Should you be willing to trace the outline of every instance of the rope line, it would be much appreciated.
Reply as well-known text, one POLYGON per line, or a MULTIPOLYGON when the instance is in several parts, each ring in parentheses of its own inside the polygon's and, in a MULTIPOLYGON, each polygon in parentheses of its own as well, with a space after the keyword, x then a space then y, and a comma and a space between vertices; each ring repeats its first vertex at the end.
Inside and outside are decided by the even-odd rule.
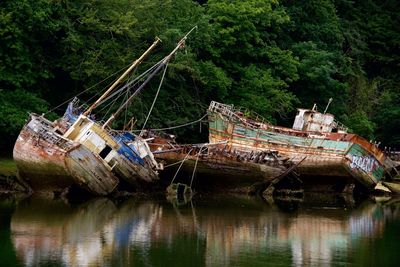
POLYGON ((154 107, 155 103, 157 99, 163 82, 168 66, 168 62, 165 66, 164 71, 163 73, 159 84, 158 89, 155 96, 152 104, 148 114, 142 128, 140 133, 139 136, 142 136, 143 132, 149 118, 154 107))
MULTIPOLYGON (((162 128, 153 129, 149 129, 147 130, 156 131, 161 131, 174 129, 183 127, 200 122, 202 122, 202 120, 208 115, 206 114, 199 119, 194 121, 179 125, 170 127, 162 128)), ((140 132, 143 130, 134 130, 131 132, 140 132)))
POLYGON ((162 61, 161 59, 160 61, 155 64, 144 72, 127 83, 117 90, 115 91, 97 105, 100 105, 112 98, 117 94, 126 89, 130 90, 133 86, 137 85, 140 81, 140 79, 144 77, 156 68, 162 61))
POLYGON ((166 168, 171 167, 178 164, 182 163, 182 162, 186 160, 180 160, 180 161, 166 165, 163 167, 166 168))
POLYGON ((170 184, 172 184, 177 176, 177 175, 181 168, 185 160, 186 162, 187 158, 190 154, 193 149, 191 149, 187 154, 183 160, 182 159, 181 163, 178 168, 170 184))
POLYGON ((203 151, 203 150, 207 143, 206 143, 202 145, 197 155, 197 156, 195 164, 192 174, 190 185, 191 188, 192 186, 195 174, 197 167, 198 161, 200 156, 203 151))
POLYGON ((75 95, 57 106, 46 112, 44 115, 46 115, 51 112, 65 104, 71 101, 76 97, 77 97, 90 90, 107 80, 112 77, 119 73, 123 70, 127 68, 130 65, 128 65, 123 68, 117 71, 105 78, 99 82, 81 92, 76 95, 75 95))

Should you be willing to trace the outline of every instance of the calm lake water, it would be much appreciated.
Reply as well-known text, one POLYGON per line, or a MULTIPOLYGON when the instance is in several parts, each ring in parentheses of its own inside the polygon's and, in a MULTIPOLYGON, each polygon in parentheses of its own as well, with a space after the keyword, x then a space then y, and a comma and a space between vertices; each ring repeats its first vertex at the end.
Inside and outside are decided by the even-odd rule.
POLYGON ((173 204, 165 200, 147 200, 129 199, 116 201, 105 198, 93 199, 83 203, 69 203, 63 200, 49 200, 33 197, 26 199, 0 199, 0 266, 211 266, 400 266, 400 200, 393 199, 380 202, 369 200, 356 204, 342 200, 333 204, 329 201, 277 202, 271 204, 257 197, 237 196, 198 196, 191 202, 181 205, 173 204))

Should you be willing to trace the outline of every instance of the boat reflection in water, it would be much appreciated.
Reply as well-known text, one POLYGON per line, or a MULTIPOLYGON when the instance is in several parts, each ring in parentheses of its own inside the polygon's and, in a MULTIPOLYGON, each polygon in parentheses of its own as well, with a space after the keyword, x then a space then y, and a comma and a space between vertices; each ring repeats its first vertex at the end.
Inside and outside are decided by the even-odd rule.
POLYGON ((246 197, 213 197, 206 200, 202 199, 178 208, 169 203, 153 201, 142 201, 131 199, 122 202, 112 201, 106 198, 95 199, 81 205, 71 205, 61 201, 46 201, 39 199, 29 199, 18 204, 11 218, 11 237, 17 256, 25 266, 32 266, 53 264, 60 265, 87 266, 91 265, 128 266, 259 266, 267 264, 284 266, 291 265, 366 265, 395 262, 400 258, 395 251, 400 221, 400 203, 390 202, 379 204, 367 200, 354 209, 313 207, 301 204, 295 209, 285 210, 276 205, 269 205, 259 199, 246 197), (386 239, 387 248, 378 241, 386 239), (398 227, 392 227, 394 222, 398 227))

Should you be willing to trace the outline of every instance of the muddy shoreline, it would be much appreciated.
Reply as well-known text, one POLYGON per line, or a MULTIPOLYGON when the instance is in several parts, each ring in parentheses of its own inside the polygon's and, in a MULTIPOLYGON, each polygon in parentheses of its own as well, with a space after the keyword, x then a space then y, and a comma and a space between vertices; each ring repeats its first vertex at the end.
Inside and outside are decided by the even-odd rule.
POLYGON ((14 162, 11 158, 0 158, 0 195, 26 193, 28 194, 25 189, 21 187, 18 181, 17 172, 17 170, 16 166, 14 162))
MULTIPOLYGON (((25 196, 36 195, 48 198, 58 198, 77 199, 89 199, 95 197, 86 192, 73 187, 66 192, 34 192, 22 181, 18 178, 16 165, 11 158, 0 158, 0 196, 13 196, 11 195, 25 196)), ((320 196, 329 196, 330 199, 339 199, 342 201, 352 203, 356 199, 364 199, 377 196, 387 196, 381 192, 373 192, 373 194, 364 192, 357 192, 354 194, 347 194, 344 192, 334 192, 310 191, 306 189, 302 192, 294 190, 276 190, 272 195, 261 194, 257 194, 262 198, 268 202, 279 201, 286 201, 303 202, 305 197, 308 199, 310 195, 317 196, 311 198, 318 202, 322 201, 320 196)), ((170 182, 166 176, 161 175, 160 182, 155 186, 139 192, 132 192, 118 191, 111 194, 107 197, 114 199, 127 198, 131 197, 143 199, 165 198, 166 189, 170 182)), ((239 187, 232 189, 215 188, 207 190, 205 186, 197 184, 194 189, 195 197, 204 196, 208 196, 224 194, 243 195, 249 195, 249 191, 244 188, 239 187)))

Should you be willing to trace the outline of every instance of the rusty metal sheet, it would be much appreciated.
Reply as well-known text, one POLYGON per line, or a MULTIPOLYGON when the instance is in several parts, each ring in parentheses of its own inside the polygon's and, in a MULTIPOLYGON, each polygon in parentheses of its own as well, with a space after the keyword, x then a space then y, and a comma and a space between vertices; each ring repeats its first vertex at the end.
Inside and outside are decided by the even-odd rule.
MULTIPOLYGON (((57 142, 57 137, 55 133, 49 140, 38 134, 41 129, 39 120, 36 124, 36 133, 33 129, 25 125, 21 131, 14 146, 13 153, 13 157, 17 167, 19 176, 31 186, 34 191, 44 191, 48 192, 61 191, 72 185, 74 181, 67 170, 64 162, 65 150, 50 140, 57 142)), ((31 117, 29 123, 36 119, 35 117, 31 117)), ((66 143, 64 143, 64 147, 66 147, 66 143)))

